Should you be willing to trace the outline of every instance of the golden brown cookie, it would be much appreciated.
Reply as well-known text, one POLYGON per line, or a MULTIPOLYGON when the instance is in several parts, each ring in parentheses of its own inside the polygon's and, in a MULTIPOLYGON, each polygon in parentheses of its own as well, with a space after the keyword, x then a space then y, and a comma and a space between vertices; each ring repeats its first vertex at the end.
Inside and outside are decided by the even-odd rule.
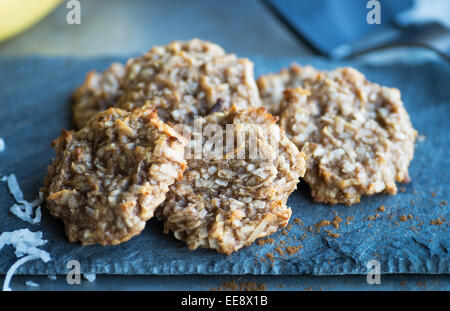
POLYGON ((266 236, 287 225, 291 215, 291 209, 285 205, 289 194, 296 189, 299 177, 304 175, 305 169, 304 156, 276 124, 277 118, 270 115, 263 107, 238 110, 234 105, 231 109, 215 113, 194 122, 195 130, 192 135, 188 166, 183 178, 171 186, 165 202, 158 208, 157 216, 164 220, 166 232, 173 231, 176 238, 185 241, 191 250, 199 247, 212 248, 222 253, 229 254, 252 243, 255 239, 266 236), (199 150, 201 154, 194 154, 199 150))
POLYGON ((120 75, 119 86, 111 95, 103 90, 106 78, 110 77, 111 69, 102 75, 90 75, 84 85, 77 90, 75 94, 74 116, 76 125, 80 128, 88 118, 96 113, 112 105, 127 110, 143 106, 156 110, 160 119, 166 122, 191 124, 195 116, 202 116, 231 107, 232 103, 241 108, 261 105, 260 99, 253 72, 253 63, 247 59, 241 59, 233 54, 228 54, 218 45, 197 39, 193 39, 185 42, 175 41, 165 46, 156 46, 142 56, 130 59, 125 66, 125 73, 120 75))
POLYGON ((315 201, 321 202, 351 204, 359 202, 362 195, 369 195, 382 192, 394 194, 398 191, 395 182, 409 182, 408 167, 413 157, 416 132, 412 127, 409 116, 404 107, 398 89, 384 87, 368 81, 363 74, 352 68, 343 68, 318 74, 302 81, 302 88, 287 90, 281 105, 280 125, 296 145, 307 155, 307 167, 304 179, 309 185, 315 201))
POLYGON ((159 120, 155 112, 148 109, 137 109, 132 112, 111 108, 90 119, 86 126, 77 132, 63 130, 60 136, 53 143, 57 155, 48 169, 48 175, 45 179, 43 191, 46 199, 46 206, 54 217, 60 218, 64 222, 67 236, 71 242, 81 241, 83 245, 98 243, 104 245, 121 243, 140 233, 143 229, 147 220, 153 216, 155 210, 164 200, 170 185, 181 178, 186 165, 183 155, 186 141, 170 127, 159 120))
POLYGON ((257 86, 258 86, 263 106, 267 108, 270 113, 280 116, 281 112, 280 109, 281 109, 280 105, 283 98, 283 93, 286 89, 295 88, 301 86, 303 82, 309 78, 314 77, 320 72, 311 66, 306 66, 302 67, 294 63, 288 68, 284 68, 277 73, 272 73, 260 76, 257 80, 257 86))
POLYGON ((99 73, 92 71, 87 75, 86 79, 82 85, 76 89, 72 95, 73 105, 72 110, 74 123, 77 129, 79 129, 85 125, 90 118, 98 112, 107 109, 116 105, 118 99, 121 94, 121 85, 125 72, 125 66, 119 63, 113 63, 108 69, 101 73, 99 73))
POLYGON ((119 100, 119 107, 130 110, 135 107, 144 105, 157 110, 161 119, 168 122, 187 124, 191 124, 195 116, 204 116, 214 112, 229 108, 234 104, 239 108, 245 108, 253 106, 260 106, 260 100, 253 73, 253 63, 246 59, 239 59, 233 54, 226 54, 222 48, 209 42, 196 39, 185 42, 175 41, 166 46, 157 46, 142 56, 128 61, 127 66, 126 83, 124 89, 124 94, 119 100))

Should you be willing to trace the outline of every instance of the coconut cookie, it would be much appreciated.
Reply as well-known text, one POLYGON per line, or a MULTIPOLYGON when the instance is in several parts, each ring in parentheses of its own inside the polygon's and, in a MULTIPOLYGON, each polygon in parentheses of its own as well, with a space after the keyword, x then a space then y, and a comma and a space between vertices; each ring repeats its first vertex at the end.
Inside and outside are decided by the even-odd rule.
POLYGON ((118 107, 128 110, 144 105, 149 108, 157 110, 159 116, 163 121, 186 124, 191 124, 195 116, 202 116, 231 107, 231 102, 239 108, 246 108, 252 106, 260 106, 260 100, 253 72, 253 63, 247 59, 239 59, 233 54, 226 54, 224 50, 217 45, 196 39, 185 42, 175 41, 166 46, 156 46, 140 57, 129 60, 126 66, 126 72, 123 95, 119 99, 118 107))
POLYGON ((98 73, 92 70, 87 76, 86 79, 82 85, 76 89, 72 96, 73 104, 72 108, 73 112, 73 117, 76 128, 80 128, 84 126, 90 118, 97 113, 115 105, 121 93, 121 85, 125 72, 125 66, 119 63, 113 63, 110 67, 102 73, 98 73))
POLYGON ((98 243, 104 245, 121 243, 140 233, 144 228, 146 220, 152 217, 157 206, 164 201, 170 185, 181 178, 186 165, 184 158, 185 139, 177 134, 173 129, 159 120, 155 112, 148 109, 137 109, 132 112, 111 108, 90 119, 86 126, 77 132, 63 130, 60 136, 53 143, 57 155, 48 169, 48 175, 45 179, 43 191, 46 198, 46 205, 53 216, 59 218, 64 222, 67 236, 71 242, 81 241, 83 245, 98 243))
POLYGON ((384 87, 367 81, 364 75, 352 68, 344 68, 325 73, 319 73, 315 78, 304 80, 302 88, 287 90, 282 104, 283 108, 279 124, 296 145, 307 155, 307 167, 304 179, 309 184, 313 198, 319 202, 351 204, 359 202, 362 195, 369 195, 382 192, 395 195, 397 191, 396 182, 409 182, 408 167, 413 157, 416 132, 413 128, 408 114, 405 109, 398 89, 384 87))
POLYGON ((305 80, 315 77, 319 72, 319 71, 310 66, 306 66, 302 67, 294 63, 288 68, 283 68, 280 72, 263 75, 257 79, 257 86, 258 86, 263 106, 267 108, 269 112, 275 115, 280 115, 281 111, 280 112, 281 106, 280 105, 283 98, 283 94, 284 90, 301 86, 305 80))
POLYGON ((214 249, 221 253, 229 254, 252 243, 255 239, 266 236, 287 225, 291 215, 291 209, 285 205, 289 194, 295 189, 299 179, 305 172, 305 157, 276 124, 277 118, 267 113, 264 108, 252 108, 238 111, 234 105, 230 110, 215 113, 196 121, 191 141, 191 153, 188 160, 188 167, 182 179, 171 186, 166 201, 157 209, 158 217, 164 220, 165 232, 173 231, 176 238, 185 241, 191 250, 201 247, 214 249))

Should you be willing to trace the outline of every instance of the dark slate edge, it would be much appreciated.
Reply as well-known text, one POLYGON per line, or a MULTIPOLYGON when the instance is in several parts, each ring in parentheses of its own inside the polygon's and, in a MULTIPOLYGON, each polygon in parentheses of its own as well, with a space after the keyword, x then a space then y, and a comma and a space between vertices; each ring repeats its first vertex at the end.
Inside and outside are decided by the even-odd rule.
MULTIPOLYGON (((353 261, 348 259, 338 265, 328 265, 324 267, 315 266, 312 264, 305 268, 300 269, 295 263, 283 262, 274 262, 274 268, 260 263, 256 263, 252 265, 253 269, 236 267, 232 262, 225 265, 208 264, 207 266, 200 266, 192 265, 186 266, 177 262, 165 263, 161 266, 155 266, 151 268, 143 263, 135 264, 117 263, 109 265, 99 264, 94 264, 90 265, 91 269, 81 271, 98 274, 121 274, 132 275, 136 274, 147 275, 166 275, 199 274, 227 275, 240 274, 271 275, 284 275, 301 274, 326 275, 367 274, 367 267, 360 265, 355 265, 353 261)), ((408 258, 395 258, 391 257, 386 261, 380 261, 382 274, 394 274, 398 273, 407 274, 450 274, 450 264, 449 260, 445 258, 441 259, 436 257, 424 259, 420 259, 420 264, 415 263, 408 258)), ((29 267, 23 266, 17 270, 17 274, 34 274, 38 275, 61 274, 66 274, 70 269, 62 271, 41 262, 29 267)))

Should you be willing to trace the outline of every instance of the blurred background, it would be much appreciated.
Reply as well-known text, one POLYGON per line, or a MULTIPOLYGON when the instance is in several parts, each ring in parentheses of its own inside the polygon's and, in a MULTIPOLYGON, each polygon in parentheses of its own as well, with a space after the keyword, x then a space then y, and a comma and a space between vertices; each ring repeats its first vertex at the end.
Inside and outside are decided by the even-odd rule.
POLYGON ((221 45, 227 50, 242 56, 292 57, 319 55, 336 59, 358 57, 362 55, 379 55, 387 51, 411 55, 423 54, 429 57, 448 57, 450 48, 450 0, 302 0, 232 0, 222 1, 200 0, 55 0, 0 0, 0 55, 13 55, 17 56, 33 54, 89 56, 108 55, 136 55, 145 51, 155 44, 165 44, 175 39, 189 39, 195 37, 212 41, 221 45), (69 24, 66 17, 74 7, 74 2, 78 2, 80 7, 80 24, 69 24))

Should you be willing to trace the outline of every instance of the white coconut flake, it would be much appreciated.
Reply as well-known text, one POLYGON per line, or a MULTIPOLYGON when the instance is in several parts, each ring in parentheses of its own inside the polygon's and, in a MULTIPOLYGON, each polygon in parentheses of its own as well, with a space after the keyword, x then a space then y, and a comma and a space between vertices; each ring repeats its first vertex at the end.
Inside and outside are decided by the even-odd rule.
POLYGON ((3 232, 0 236, 0 250, 6 245, 12 245, 15 249, 15 255, 18 257, 22 257, 11 266, 6 275, 3 285, 3 291, 11 291, 10 282, 13 275, 20 266, 28 261, 40 259, 47 263, 50 259, 50 254, 47 252, 38 248, 40 246, 44 245, 47 241, 42 239, 42 232, 32 232, 27 229, 21 229, 10 232, 3 232))
POLYGON ((96 278, 96 274, 90 273, 84 273, 83 276, 86 280, 90 282, 94 282, 96 278))
POLYGON ((32 232, 28 229, 21 229, 10 232, 3 232, 0 236, 0 250, 6 245, 10 245, 14 247, 16 256, 19 257, 26 255, 36 255, 40 258, 45 262, 47 262, 51 259, 49 253, 45 251, 38 248, 46 243, 47 241, 42 239, 42 232, 32 232))
POLYGON ((40 222, 41 220, 41 208, 39 205, 36 209, 34 218, 32 218, 30 214, 28 214, 25 206, 23 205, 14 204, 10 209, 10 212, 19 218, 24 221, 26 221, 32 224, 36 224, 40 222))
POLYGON ((0 137, 0 152, 3 152, 5 149, 5 143, 4 139, 0 137))
POLYGON ((418 135, 417 138, 417 142, 422 143, 420 142, 424 142, 426 140, 426 136, 422 135, 418 135))
MULTIPOLYGON (((19 267, 28 261, 40 259, 45 262, 50 261, 50 253, 38 248, 48 242, 42 238, 42 232, 32 232, 28 229, 20 229, 10 232, 3 232, 0 236, 0 251, 6 245, 12 245, 15 249, 15 254, 19 259, 11 266, 6 275, 3 285, 3 291, 11 291, 10 284, 11 278, 19 267)), ((23 220, 35 224, 40 222, 41 218, 41 207, 39 206, 43 200, 43 194, 39 192, 39 198, 31 202, 25 200, 15 175, 1 176, 1 181, 6 182, 9 190, 16 202, 10 209, 11 213, 23 220), (32 217, 34 211, 35 216, 32 217), (35 211, 33 209, 37 207, 35 211)), ((31 281, 26 281, 27 286, 40 286, 31 281)))
POLYGON ((31 287, 37 287, 41 286, 39 284, 29 280, 30 281, 27 281, 25 282, 26 286, 31 287))
POLYGON ((25 201, 23 197, 23 193, 21 190, 16 177, 15 174, 10 174, 7 179, 7 185, 9 190, 13 196, 16 202, 21 203, 22 203, 25 201))
MULTIPOLYGON (((38 224, 41 220, 41 209, 39 205, 43 202, 43 195, 40 191, 39 198, 31 202, 26 201, 23 196, 23 193, 16 178, 15 174, 10 174, 6 179, 7 185, 10 192, 14 198, 17 203, 10 207, 10 212, 22 220, 28 222, 32 224, 38 224), (37 206, 36 211, 32 210, 37 206), (33 218, 33 213, 35 214, 33 218)), ((2 177, 2 181, 3 180, 6 176, 2 177)))
POLYGON ((38 259, 41 257, 34 255, 30 255, 22 258, 15 262, 10 268, 7 273, 4 281, 2 290, 5 291, 11 291, 10 284, 11 279, 14 274, 19 267, 25 263, 29 261, 38 259))

